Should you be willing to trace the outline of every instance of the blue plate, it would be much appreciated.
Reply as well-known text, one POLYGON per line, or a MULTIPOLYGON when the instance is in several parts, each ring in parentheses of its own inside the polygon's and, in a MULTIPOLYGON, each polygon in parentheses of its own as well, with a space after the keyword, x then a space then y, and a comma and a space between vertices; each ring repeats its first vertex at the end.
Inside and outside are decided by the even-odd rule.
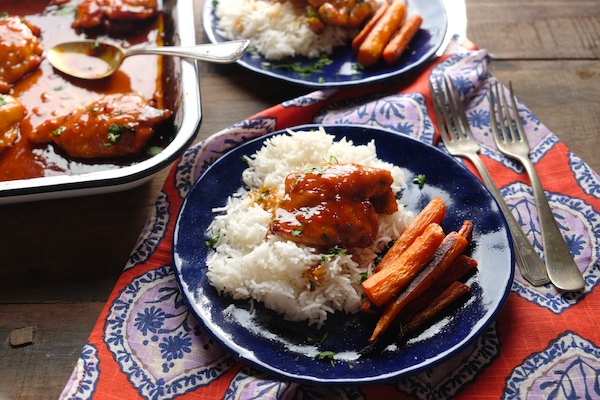
MULTIPOLYGON (((229 296, 220 296, 206 279, 207 229, 214 216, 211 210, 224 205, 228 196, 240 188, 242 171, 248 166, 241 158, 255 153, 270 135, 253 140, 232 150, 213 164, 196 182, 184 202, 175 227, 173 253, 177 279, 192 311, 216 341, 242 360, 279 378, 314 384, 357 385, 395 379, 431 366, 458 351, 480 335, 500 310, 510 290, 514 269, 511 241, 505 221, 494 199, 476 177, 459 163, 439 150, 416 140, 393 132, 361 126, 331 125, 324 128, 338 139, 346 137, 356 144, 363 144, 374 139, 379 158, 400 166, 404 171, 407 182, 400 199, 416 214, 434 197, 439 196, 447 203, 447 214, 442 225, 445 231, 458 230, 465 219, 470 219, 474 226, 473 242, 468 250, 479 263, 478 270, 469 280, 472 290, 469 298, 436 325, 436 329, 427 331, 404 346, 359 358, 357 352, 365 346, 376 321, 373 317, 360 313, 352 315, 337 313, 329 317, 320 331, 304 322, 290 322, 258 303, 251 313, 248 300, 234 302, 229 296), (316 360, 315 355, 322 351, 333 351, 337 356, 333 363, 316 360), (411 181, 416 174, 425 174, 426 182, 422 190, 411 181), (329 338, 321 345, 307 343, 310 336, 322 337, 326 331, 329 338)), ((309 125, 291 129, 306 130, 317 127, 309 125)))
MULTIPOLYGON (((408 15, 417 13, 423 17, 423 22, 420 30, 410 43, 404 54, 393 67, 388 65, 383 61, 367 69, 356 69, 357 60, 350 45, 338 47, 329 57, 333 63, 322 68, 322 73, 313 73, 309 75, 303 75, 288 69, 268 67, 263 64, 270 61, 256 52, 247 52, 237 63, 255 72, 286 81, 306 86, 323 88, 328 87, 343 87, 375 82, 402 75, 421 65, 432 57, 441 46, 447 30, 447 15, 442 0, 409 0, 408 5, 408 15)), ((209 40, 214 43, 226 40, 219 33, 217 29, 217 19, 214 14, 215 1, 205 1, 202 12, 203 27, 209 40)), ((304 57, 294 57, 284 63, 289 64, 299 62, 303 67, 315 65, 315 61, 304 57)), ((270 64, 284 64, 275 61, 270 64)))

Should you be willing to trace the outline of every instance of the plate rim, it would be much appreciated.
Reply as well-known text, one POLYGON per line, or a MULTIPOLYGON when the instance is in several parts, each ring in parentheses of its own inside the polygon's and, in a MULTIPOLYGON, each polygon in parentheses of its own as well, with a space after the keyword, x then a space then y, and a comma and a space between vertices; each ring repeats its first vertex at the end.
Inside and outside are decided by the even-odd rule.
MULTIPOLYGON (((411 64, 395 70, 379 75, 366 77, 361 79, 336 82, 317 82, 309 81, 289 76, 282 75, 269 70, 258 68, 245 61, 244 56, 236 61, 237 64, 255 73, 279 80, 302 86, 313 88, 337 88, 358 86, 387 80, 393 78, 397 79, 408 73, 414 69, 418 68, 434 57, 442 45, 446 40, 448 33, 448 13, 443 0, 433 0, 440 9, 443 20, 443 26, 440 34, 440 38, 430 50, 426 52, 417 60, 411 64)), ((205 1, 202 7, 201 14, 201 18, 204 32, 211 43, 216 43, 226 40, 217 38, 218 33, 213 24, 214 17, 213 12, 213 2, 209 1, 205 1)), ((431 3, 431 0, 417 0, 419 1, 431 3)))
POLYGON ((515 269, 515 259, 512 240, 505 217, 499 211, 497 214, 506 233, 507 247, 510 257, 510 263, 507 271, 508 275, 498 304, 485 321, 481 318, 474 324, 472 329, 473 333, 463 338, 457 343, 444 351, 417 364, 404 368, 400 371, 396 370, 374 376, 358 378, 321 378, 290 372, 274 367, 266 362, 247 355, 249 351, 210 327, 195 309, 196 304, 192 304, 191 298, 192 292, 187 283, 182 281, 180 259, 177 255, 176 249, 180 233, 179 226, 188 202, 189 195, 200 183, 204 177, 213 167, 217 168, 220 160, 226 157, 237 149, 248 144, 264 140, 275 135, 285 133, 289 130, 297 131, 313 129, 317 127, 323 127, 327 133, 328 127, 359 129, 395 135, 423 146, 427 147, 454 162, 467 173, 473 175, 482 189, 488 193, 492 202, 497 203, 489 191, 473 173, 461 163, 435 146, 421 141, 415 138, 388 129, 354 124, 304 124, 268 133, 261 136, 252 138, 228 150, 204 171, 193 184, 182 204, 175 221, 172 244, 172 251, 175 277, 190 311, 197 321, 203 326, 213 339, 217 342, 229 353, 252 366, 273 376, 304 384, 340 386, 349 385, 353 386, 379 384, 404 377, 413 375, 421 371, 439 364, 458 352, 478 339, 497 317, 506 302, 511 290, 515 269))

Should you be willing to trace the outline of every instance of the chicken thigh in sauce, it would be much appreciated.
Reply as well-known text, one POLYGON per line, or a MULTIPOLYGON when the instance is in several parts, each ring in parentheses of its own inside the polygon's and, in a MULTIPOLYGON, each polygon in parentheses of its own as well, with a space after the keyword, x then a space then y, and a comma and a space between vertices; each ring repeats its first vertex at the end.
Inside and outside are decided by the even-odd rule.
POLYGON ((109 25, 115 23, 132 22, 145 20, 156 16, 158 12, 157 0, 85 0, 78 5, 75 21, 73 22, 72 27, 86 29, 94 28, 105 24, 109 25))
POLYGON ((32 131, 30 138, 31 142, 42 143, 53 142, 71 156, 83 158, 112 157, 118 157, 139 154, 153 134, 156 125, 171 116, 171 111, 154 108, 144 97, 137 93, 120 94, 108 95, 83 109, 77 110, 63 117, 48 120, 32 131))
POLYGON ((365 248, 371 245, 378 232, 379 226, 378 213, 392 214, 397 211, 397 203, 391 188, 393 177, 389 171, 355 164, 328 164, 303 171, 289 174, 285 181, 285 194, 274 214, 271 229, 274 233, 292 241, 316 247, 329 247, 338 246, 346 248, 357 247, 365 248))
POLYGON ((39 39, 40 29, 18 16, 2 15, 0 18, 0 93, 7 93, 11 90, 11 85, 20 79, 25 75, 39 66, 42 60, 43 47, 39 39))
POLYGON ((0 155, 4 149, 11 146, 19 136, 19 124, 26 114, 26 110, 20 101, 14 97, 9 95, 0 94, 0 155))

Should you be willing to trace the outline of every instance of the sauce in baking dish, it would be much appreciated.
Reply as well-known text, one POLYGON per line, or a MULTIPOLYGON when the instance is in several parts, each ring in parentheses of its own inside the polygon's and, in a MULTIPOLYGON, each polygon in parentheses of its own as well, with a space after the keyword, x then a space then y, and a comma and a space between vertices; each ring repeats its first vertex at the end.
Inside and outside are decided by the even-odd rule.
MULTIPOLYGON (((89 160, 73 159, 53 144, 33 144, 27 138, 32 129, 40 125, 46 120, 67 114, 76 109, 82 108, 108 94, 136 91, 159 107, 163 109, 162 88, 162 66, 160 56, 144 55, 126 59, 119 70, 112 76, 99 81, 86 81, 66 76, 57 71, 44 59, 39 67, 14 84, 10 93, 21 101, 27 110, 27 114, 20 124, 20 135, 11 148, 4 150, 0 155, 0 181, 89 172, 101 169, 117 168, 124 163, 129 164, 143 158, 120 160, 89 160)), ((136 30, 132 32, 113 34, 101 30, 91 31, 79 31, 71 27, 75 17, 76 6, 80 1, 71 1, 64 4, 57 5, 48 0, 3 0, 0 13, 23 16, 27 21, 41 29, 41 40, 44 47, 44 57, 47 50, 58 43, 82 39, 97 39, 118 44, 126 48, 135 45, 162 45, 162 16, 136 25, 136 30)), ((160 146, 161 137, 157 137, 154 144, 160 146)))

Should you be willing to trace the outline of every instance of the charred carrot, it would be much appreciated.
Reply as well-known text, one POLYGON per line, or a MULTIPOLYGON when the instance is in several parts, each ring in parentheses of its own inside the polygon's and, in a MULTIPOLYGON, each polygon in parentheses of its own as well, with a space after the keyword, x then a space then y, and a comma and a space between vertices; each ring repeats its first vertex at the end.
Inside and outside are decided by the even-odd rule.
POLYGON ((468 244, 467 240, 456 232, 450 232, 444 239, 431 260, 426 266, 395 299, 391 300, 386 306, 376 325, 369 341, 372 342, 384 332, 388 329, 391 324, 405 307, 412 302, 420 302, 422 296, 447 272, 457 258, 464 250, 468 244))
POLYGON ((422 22, 422 18, 420 15, 414 14, 407 19, 398 32, 389 42, 384 49, 382 55, 387 64, 394 64, 401 56, 410 41, 411 41, 418 31, 422 22))
POLYGON ((397 31, 404 21, 406 13, 406 4, 404 0, 393 0, 388 9, 376 23, 363 42, 359 47, 357 54, 357 61, 365 67, 373 66, 380 59, 386 45, 394 33, 397 31))
POLYGON ((460 255, 442 277, 428 290, 417 300, 408 304, 398 317, 402 321, 408 321, 420 312, 447 288, 452 282, 460 280, 462 278, 475 268, 477 267, 477 261, 472 258, 465 255, 460 255))
POLYGON ((429 306, 410 320, 404 328, 402 334, 406 335, 408 333, 416 330, 435 317, 441 312, 469 291, 470 291, 470 287, 462 282, 455 281, 437 297, 433 300, 429 306))
POLYGON ((472 237, 473 229, 473 225, 471 221, 469 220, 465 220, 458 233, 460 235, 464 237, 469 242, 471 241, 472 237))
POLYGON ((412 244, 417 237, 423 233, 427 226, 433 223, 440 224, 445 217, 446 207, 443 201, 440 197, 433 197, 427 205, 415 218, 413 221, 404 231, 389 250, 377 266, 375 271, 379 271, 391 264, 412 244))
POLYGON ((444 233, 440 225, 432 223, 425 230, 402 254, 392 265, 370 276, 362 284, 365 293, 374 304, 381 307, 385 304, 414 278, 414 277, 431 259, 444 238, 444 233))
POLYGON ((371 18, 365 25, 363 28, 352 41, 352 48, 355 53, 357 52, 360 46, 364 41, 375 25, 385 13, 389 7, 388 1, 383 1, 379 8, 375 12, 371 18))
POLYGON ((381 313, 381 309, 375 306, 370 300, 367 299, 361 304, 360 311, 364 313, 373 315, 377 315, 381 313))

